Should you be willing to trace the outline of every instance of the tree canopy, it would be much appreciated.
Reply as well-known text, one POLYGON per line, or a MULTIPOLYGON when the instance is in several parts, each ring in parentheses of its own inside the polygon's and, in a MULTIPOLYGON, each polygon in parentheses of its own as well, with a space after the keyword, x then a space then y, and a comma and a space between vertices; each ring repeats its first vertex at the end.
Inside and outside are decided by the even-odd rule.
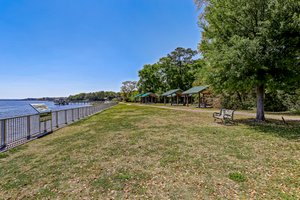
POLYGON ((300 44, 300 0, 251 0, 195 0, 199 5, 203 5, 199 23, 202 30, 202 40, 199 45, 199 49, 204 57, 206 68, 207 81, 213 86, 216 91, 250 91, 256 87, 257 103, 257 120, 264 120, 264 98, 265 90, 274 90, 278 89, 291 90, 299 88, 300 78, 300 68, 299 66, 300 54, 299 48, 300 44))
POLYGON ((121 90, 121 94, 124 100, 127 101, 130 99, 128 98, 132 98, 133 93, 137 90, 137 82, 135 81, 125 81, 122 83, 121 90))
POLYGON ((139 78, 138 85, 139 91, 144 92, 155 92, 162 93, 168 90, 173 89, 179 88, 185 90, 190 88, 195 80, 195 76, 196 72, 201 66, 201 62, 199 59, 195 58, 198 53, 194 50, 187 48, 178 47, 173 51, 166 56, 159 59, 159 61, 153 64, 148 64, 144 65, 143 69, 139 71, 139 78))
POLYGON ((85 93, 81 93, 74 95, 70 95, 68 98, 68 100, 73 101, 101 101, 105 99, 106 98, 110 99, 115 98, 119 96, 116 92, 108 91, 101 91, 97 92, 85 93))

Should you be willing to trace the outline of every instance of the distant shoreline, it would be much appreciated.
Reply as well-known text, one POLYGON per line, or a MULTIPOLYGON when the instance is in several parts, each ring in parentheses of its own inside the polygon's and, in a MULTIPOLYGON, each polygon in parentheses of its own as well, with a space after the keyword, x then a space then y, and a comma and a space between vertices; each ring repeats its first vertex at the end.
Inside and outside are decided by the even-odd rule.
POLYGON ((24 99, 0 99, 0 101, 24 101, 24 99))
POLYGON ((0 99, 0 101, 55 101, 53 100, 57 98, 49 98, 45 99, 39 98, 28 98, 24 99, 0 99))
POLYGON ((0 101, 50 101, 52 100, 47 100, 33 99, 0 99, 0 101))

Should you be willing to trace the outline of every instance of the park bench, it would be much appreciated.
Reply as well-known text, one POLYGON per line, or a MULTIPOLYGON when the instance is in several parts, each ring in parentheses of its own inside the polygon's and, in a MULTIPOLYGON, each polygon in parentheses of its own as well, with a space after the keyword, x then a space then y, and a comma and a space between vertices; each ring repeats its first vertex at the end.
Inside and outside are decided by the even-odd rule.
POLYGON ((221 120, 225 125, 226 123, 227 122, 231 122, 231 123, 235 122, 233 120, 234 110, 225 109, 221 109, 219 113, 217 112, 213 113, 214 121, 219 120, 221 120))

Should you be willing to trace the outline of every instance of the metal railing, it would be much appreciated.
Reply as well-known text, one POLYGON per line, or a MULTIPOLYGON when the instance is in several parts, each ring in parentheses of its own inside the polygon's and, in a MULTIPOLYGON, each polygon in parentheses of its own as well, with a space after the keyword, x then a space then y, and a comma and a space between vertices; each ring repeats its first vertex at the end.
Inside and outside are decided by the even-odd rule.
POLYGON ((52 119, 48 121, 44 122, 40 122, 40 115, 38 114, 22 116, 14 117, 10 118, 0 119, 0 151, 4 151, 42 136, 46 134, 50 133, 60 128, 84 118, 109 108, 117 104, 118 103, 112 102, 107 103, 102 103, 98 105, 75 108, 55 111, 52 111, 52 119))

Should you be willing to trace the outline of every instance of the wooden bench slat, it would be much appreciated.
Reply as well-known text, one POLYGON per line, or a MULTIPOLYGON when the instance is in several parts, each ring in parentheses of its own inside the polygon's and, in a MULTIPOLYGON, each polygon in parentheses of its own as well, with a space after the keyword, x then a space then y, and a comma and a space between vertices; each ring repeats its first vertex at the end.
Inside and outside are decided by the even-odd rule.
POLYGON ((217 118, 218 119, 222 120, 222 122, 226 123, 226 121, 232 121, 233 123, 234 110, 226 109, 221 109, 219 113, 215 112, 214 114, 213 112, 213 117, 215 120, 215 122, 217 118))

